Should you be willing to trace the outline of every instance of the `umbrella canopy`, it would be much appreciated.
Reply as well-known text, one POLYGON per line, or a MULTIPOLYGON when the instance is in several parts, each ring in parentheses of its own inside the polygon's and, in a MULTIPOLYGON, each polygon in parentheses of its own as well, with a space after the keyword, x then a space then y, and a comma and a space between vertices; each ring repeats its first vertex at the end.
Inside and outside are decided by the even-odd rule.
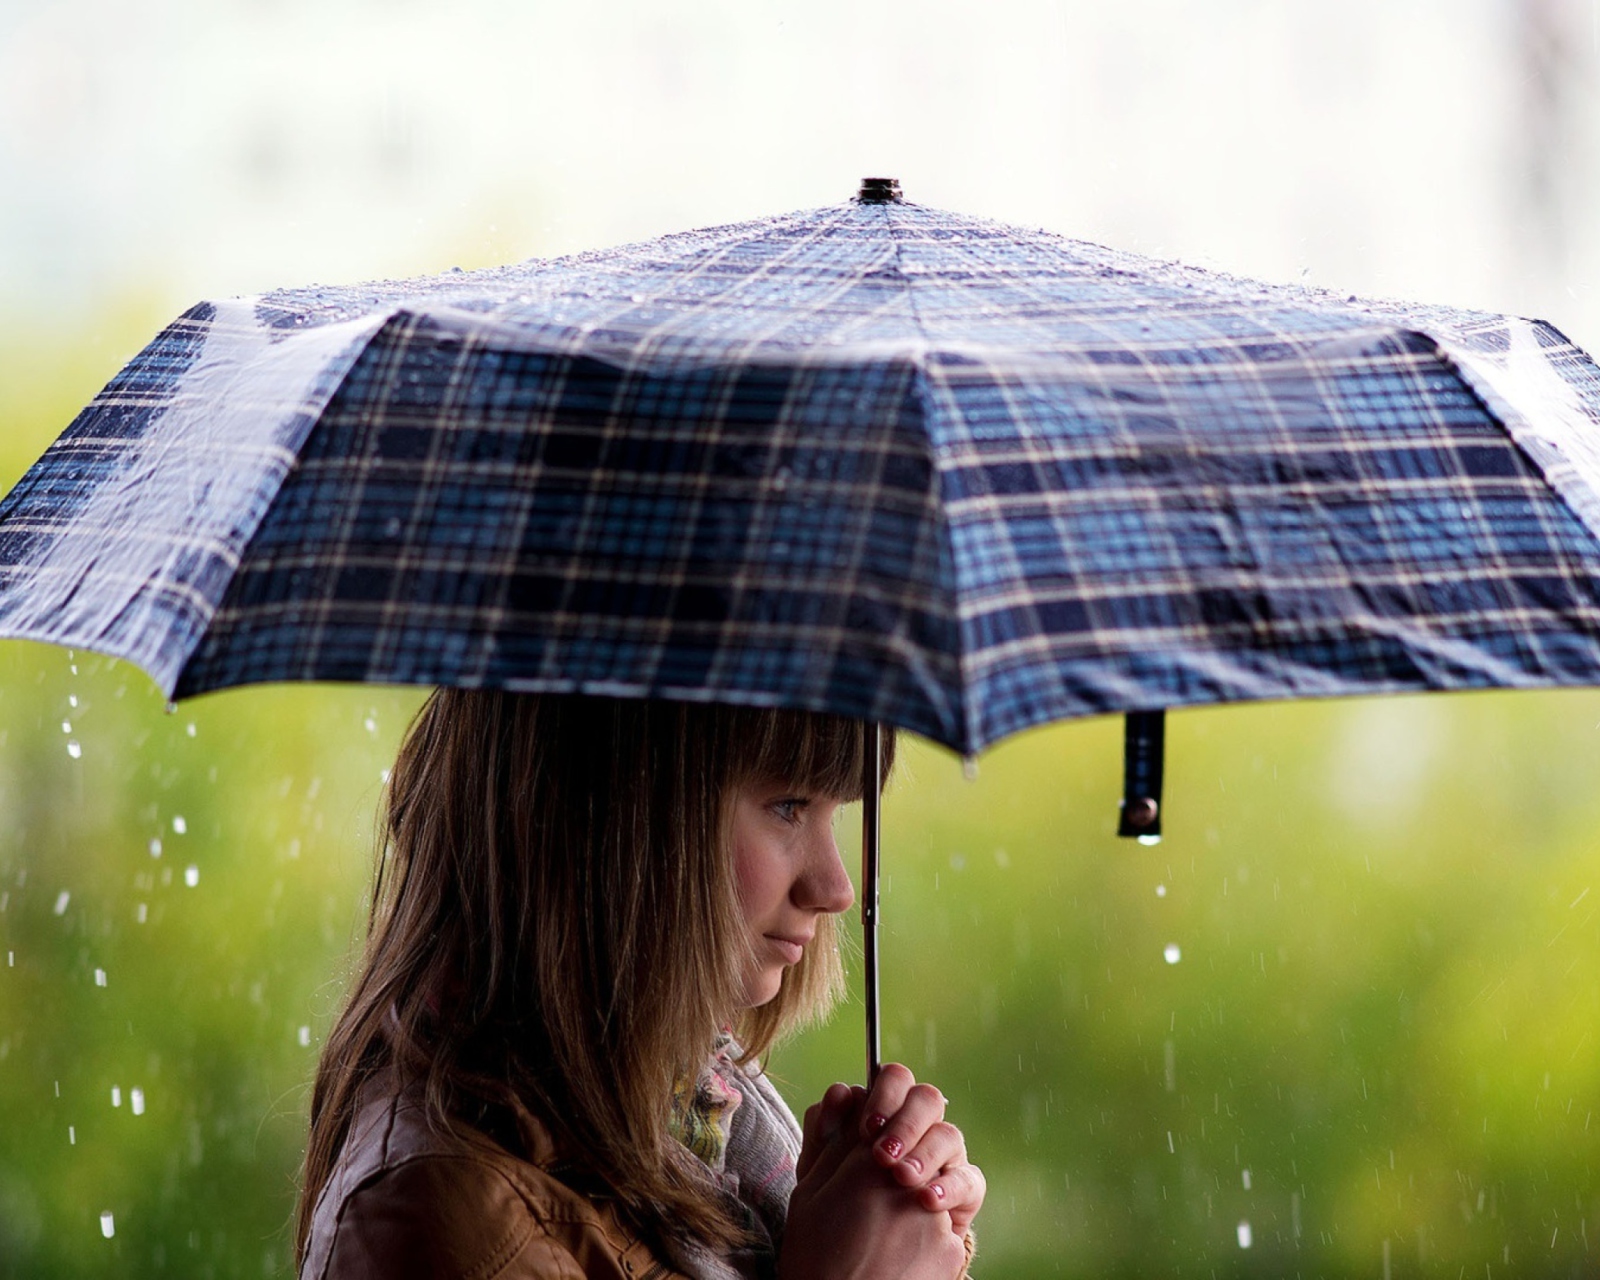
POLYGON ((886 182, 846 204, 563 259, 407 281, 295 290, 192 307, 115 377, 0 505, 0 634, 111 653, 142 665, 172 697, 262 680, 346 680, 479 686, 789 705, 892 722, 967 752, 1049 719, 1219 701, 1423 689, 1600 683, 1600 369, 1549 325, 1507 317, 1372 302, 1223 276, 902 202, 886 182))

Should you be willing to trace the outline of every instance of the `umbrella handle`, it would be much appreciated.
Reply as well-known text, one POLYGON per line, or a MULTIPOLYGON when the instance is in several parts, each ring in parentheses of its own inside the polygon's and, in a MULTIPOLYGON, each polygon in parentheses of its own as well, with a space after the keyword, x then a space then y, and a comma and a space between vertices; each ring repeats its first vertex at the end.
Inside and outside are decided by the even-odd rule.
POLYGON ((867 1083, 869 1090, 876 1080, 881 1064, 878 948, 880 823, 882 766, 882 726, 875 722, 866 727, 863 778, 863 828, 862 839, 861 914, 863 941, 867 1052, 867 1083))

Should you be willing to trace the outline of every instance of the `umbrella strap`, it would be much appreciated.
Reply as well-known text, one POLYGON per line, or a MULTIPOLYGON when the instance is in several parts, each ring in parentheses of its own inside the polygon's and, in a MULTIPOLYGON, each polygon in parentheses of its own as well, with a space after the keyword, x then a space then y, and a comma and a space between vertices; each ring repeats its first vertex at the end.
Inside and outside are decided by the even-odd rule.
POLYGON ((867 1051, 867 1083, 869 1088, 875 1083, 881 1063, 878 948, 880 823, 882 766, 882 726, 873 722, 866 727, 863 776, 863 826, 862 839, 861 914, 863 942, 867 1051))
POLYGON ((1164 761, 1164 710, 1129 713, 1125 719, 1124 787, 1118 835, 1124 837, 1136 837, 1146 843, 1156 843, 1161 837, 1161 802, 1164 761))

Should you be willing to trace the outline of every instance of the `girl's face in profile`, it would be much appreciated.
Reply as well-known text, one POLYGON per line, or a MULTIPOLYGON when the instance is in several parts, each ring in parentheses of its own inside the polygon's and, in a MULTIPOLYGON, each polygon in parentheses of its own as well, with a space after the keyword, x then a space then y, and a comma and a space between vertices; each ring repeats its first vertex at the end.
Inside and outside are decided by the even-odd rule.
POLYGON ((747 1008, 762 1005, 777 996, 785 967, 798 963, 822 915, 844 912, 853 902, 853 889, 834 838, 833 822, 841 803, 838 799, 796 792, 785 782, 745 784, 733 792, 732 853, 739 901, 754 949, 745 976, 742 1004, 747 1008))

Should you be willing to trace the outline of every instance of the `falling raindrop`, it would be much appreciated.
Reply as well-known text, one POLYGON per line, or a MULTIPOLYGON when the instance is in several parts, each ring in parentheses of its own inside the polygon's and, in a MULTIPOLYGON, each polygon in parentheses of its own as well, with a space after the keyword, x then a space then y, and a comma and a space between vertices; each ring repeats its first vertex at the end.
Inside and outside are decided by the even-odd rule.
POLYGON ((136 905, 135 917, 137 923, 142 924, 147 922, 148 914, 148 907, 146 903, 141 902, 136 905))
POLYGON ((1151 834, 1137 836, 1137 843, 1143 846, 1154 846, 1160 844, 1162 839, 1161 835, 1151 834))
POLYGON ((1249 1221, 1241 1220, 1237 1227, 1237 1234, 1238 1244, 1241 1249, 1250 1249, 1253 1242, 1252 1230, 1249 1221))
POLYGON ((1158 884, 1155 890, 1156 896, 1163 899, 1167 894, 1167 888, 1165 884, 1158 884))
POLYGON ((111 1105, 115 1108, 120 1108, 122 1101, 121 1091, 119 1086, 112 1086, 111 1091, 111 1105))
POLYGON ((172 828, 175 833, 180 835, 186 834, 187 828, 186 819, 181 815, 175 815, 172 819, 172 828))
POLYGON ((76 709, 78 706, 78 699, 76 695, 68 695, 68 701, 69 707, 76 709))
POLYGON ((148 848, 151 857, 158 858, 162 855, 162 841, 158 836, 150 840, 148 848))
POLYGON ((69 904, 71 895, 69 891, 64 890, 59 893, 54 906, 54 914, 59 917, 64 915, 69 904))
POLYGON ((963 777, 968 781, 975 780, 980 772, 976 756, 968 755, 963 757, 962 764, 963 777))
POLYGON ((1250 1169, 1246 1168, 1242 1170, 1242 1183, 1243 1189, 1247 1191, 1251 1189, 1251 1174, 1250 1169))
POLYGON ((376 734, 378 726, 376 721, 373 715, 369 714, 364 720, 364 727, 369 734, 376 734))
POLYGON ((1175 965, 1181 961, 1181 949, 1176 943, 1169 943, 1165 948, 1163 954, 1166 962, 1170 965, 1175 965))
POLYGON ((115 1235, 114 1217, 110 1210, 100 1213, 100 1227, 103 1237, 110 1239, 115 1235))
POLYGON ((72 733, 72 728, 70 720, 62 720, 62 732, 69 735, 72 733))
POLYGON ((75 1145, 76 1141, 75 1130, 75 1126, 69 1126, 69 1145, 75 1145))
POLYGON ((302 1047, 309 1047, 311 1040, 310 1027, 307 1025, 303 1025, 298 1028, 297 1038, 298 1044, 302 1047))
POLYGON ((186 732, 188 737, 193 738, 197 737, 197 725, 193 722, 189 722, 186 727, 186 732))
POLYGON ((94 971, 94 976, 95 986, 103 988, 107 986, 107 976, 104 968, 96 968, 94 971))
POLYGON ((184 876, 184 880, 187 887, 196 887, 199 882, 200 875, 198 866, 191 864, 185 869, 184 876))
POLYGON ((80 759, 82 754, 82 749, 80 744, 75 740, 69 740, 67 744, 67 754, 73 759, 80 759))
POLYGON ((136 1116, 144 1115, 145 1105, 145 1097, 142 1089, 135 1087, 130 1090, 130 1103, 132 1114, 136 1116))

